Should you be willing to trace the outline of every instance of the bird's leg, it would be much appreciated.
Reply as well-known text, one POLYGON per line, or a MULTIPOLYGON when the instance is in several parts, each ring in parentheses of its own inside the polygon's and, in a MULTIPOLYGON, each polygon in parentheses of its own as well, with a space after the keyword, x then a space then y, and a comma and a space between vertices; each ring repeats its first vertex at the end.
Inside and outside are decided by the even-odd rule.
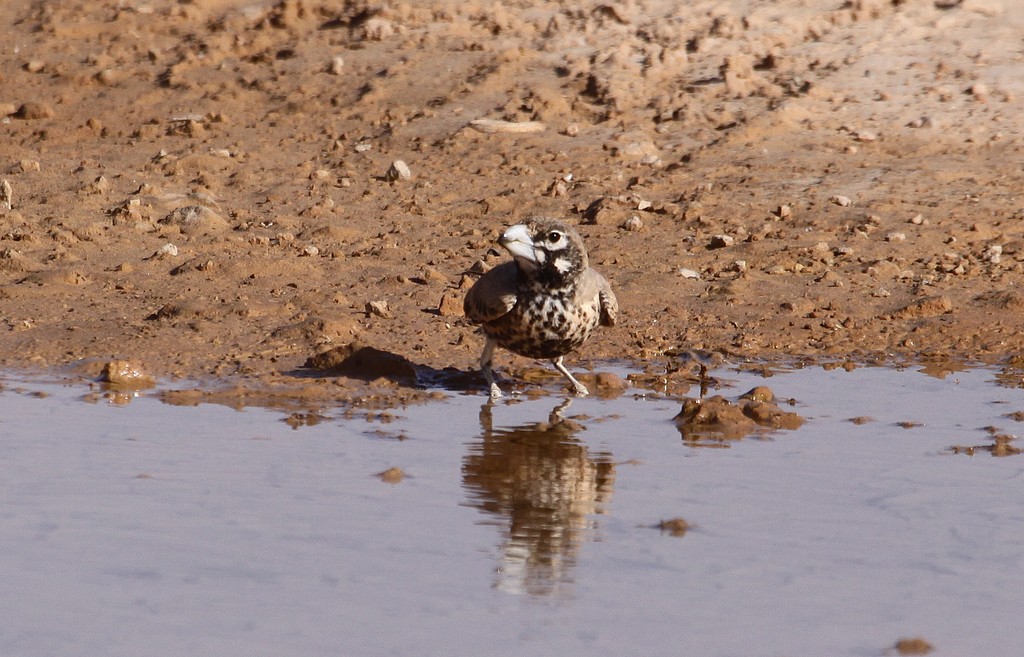
POLYGON ((492 363, 493 355, 496 345, 495 341, 488 337, 486 340, 480 359, 480 366, 483 374, 488 385, 490 398, 495 399, 502 396, 502 392, 495 382, 492 371, 492 363))
POLYGON ((572 375, 563 364, 563 359, 560 355, 558 358, 552 359, 552 363, 573 385, 575 392, 578 396, 587 396, 589 393, 586 387, 574 378, 572 375))

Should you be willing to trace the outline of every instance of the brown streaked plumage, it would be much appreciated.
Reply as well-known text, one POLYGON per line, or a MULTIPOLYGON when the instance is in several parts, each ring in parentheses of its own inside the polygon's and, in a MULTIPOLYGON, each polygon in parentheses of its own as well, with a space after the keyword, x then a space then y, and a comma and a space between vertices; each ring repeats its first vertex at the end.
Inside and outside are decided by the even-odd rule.
POLYGON ((464 312, 469 319, 481 324, 486 340, 480 361, 492 397, 499 397, 502 393, 494 381, 491 366, 494 349, 499 346, 526 357, 551 360, 553 364, 569 381, 578 395, 588 395, 588 390, 572 376, 562 363, 563 356, 583 344, 597 326, 614 326, 618 309, 617 301, 609 283, 600 273, 590 267, 585 247, 577 231, 565 223, 551 219, 538 218, 508 228, 497 241, 513 255, 513 260, 497 266, 482 276, 469 291, 464 301, 464 312))

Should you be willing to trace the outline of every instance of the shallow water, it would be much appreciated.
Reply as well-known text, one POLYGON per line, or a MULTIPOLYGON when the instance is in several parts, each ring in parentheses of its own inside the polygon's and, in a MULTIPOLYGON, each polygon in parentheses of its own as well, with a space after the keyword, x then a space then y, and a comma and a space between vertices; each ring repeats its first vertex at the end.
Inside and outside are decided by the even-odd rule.
POLYGON ((551 418, 562 398, 516 399, 488 406, 482 396, 460 395, 368 420, 335 417, 293 430, 280 412, 255 408, 177 407, 143 396, 127 404, 83 401, 83 387, 8 381, 0 397, 0 553, 4 566, 0 614, 0 655, 571 655, 881 655, 901 637, 923 636, 942 655, 1019 655, 1024 642, 1024 455, 995 458, 981 448, 972 456, 950 452, 952 445, 992 445, 991 427, 1012 435, 1020 426, 1009 414, 1024 409, 1024 391, 995 385, 996 372, 977 368, 936 378, 917 371, 874 368, 829 371, 816 367, 762 376, 725 369, 715 372, 730 399, 755 385, 768 385, 808 420, 800 429, 724 443, 724 450, 691 446, 672 422, 680 403, 631 390, 617 400, 579 399, 551 418), (678 516, 692 525, 682 537, 651 527, 678 516), (395 484, 374 476, 395 466, 407 475, 395 484))

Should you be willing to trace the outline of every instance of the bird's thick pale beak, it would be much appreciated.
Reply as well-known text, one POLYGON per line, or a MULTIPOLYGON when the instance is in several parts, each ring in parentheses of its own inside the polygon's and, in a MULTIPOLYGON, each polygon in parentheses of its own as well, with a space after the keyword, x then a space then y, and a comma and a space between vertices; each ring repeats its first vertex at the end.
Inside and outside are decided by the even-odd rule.
POLYGON ((519 224, 510 227, 502 234, 498 241, 500 245, 509 251, 514 258, 521 259, 534 264, 541 264, 539 255, 526 224, 519 224))

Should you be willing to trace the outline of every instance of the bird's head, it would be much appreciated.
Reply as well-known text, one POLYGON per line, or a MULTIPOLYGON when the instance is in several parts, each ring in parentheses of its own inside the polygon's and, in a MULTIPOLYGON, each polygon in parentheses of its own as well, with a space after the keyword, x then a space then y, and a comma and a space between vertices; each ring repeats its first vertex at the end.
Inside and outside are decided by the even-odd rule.
POLYGON ((510 227, 504 231, 497 242, 511 253, 521 272, 527 277, 539 280, 546 285, 562 285, 576 280, 588 267, 588 258, 582 239, 574 228, 562 222, 538 217, 510 227))

